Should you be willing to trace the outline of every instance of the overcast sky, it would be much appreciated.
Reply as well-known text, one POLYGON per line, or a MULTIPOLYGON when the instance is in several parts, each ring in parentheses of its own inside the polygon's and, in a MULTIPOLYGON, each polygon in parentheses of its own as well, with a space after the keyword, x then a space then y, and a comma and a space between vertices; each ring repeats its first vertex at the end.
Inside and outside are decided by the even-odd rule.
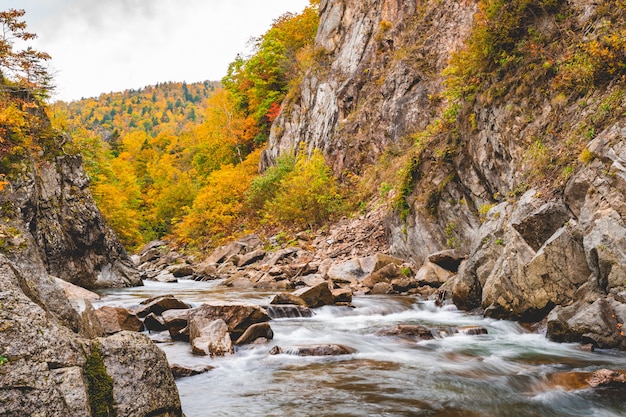
POLYGON ((238 54, 246 52, 248 40, 264 33, 275 19, 287 12, 299 12, 308 4, 308 0, 2 0, 2 9, 25 9, 28 29, 39 37, 29 45, 52 56, 50 67, 57 90, 53 99, 71 100, 97 96, 102 93, 140 87, 166 81, 187 81, 220 80, 226 73, 228 65, 238 54))

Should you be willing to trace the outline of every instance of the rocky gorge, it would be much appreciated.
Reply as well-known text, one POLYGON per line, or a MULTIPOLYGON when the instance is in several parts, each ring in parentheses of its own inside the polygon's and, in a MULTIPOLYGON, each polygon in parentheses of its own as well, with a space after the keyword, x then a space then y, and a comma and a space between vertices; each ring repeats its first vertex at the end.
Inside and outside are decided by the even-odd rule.
MULTIPOLYGON (((390 370, 408 374, 417 366, 408 360, 400 365, 376 360, 397 348, 403 358, 432 349, 452 364, 489 361, 489 354, 476 359, 472 337, 490 346, 505 339, 489 339, 503 326, 512 326, 516 338, 528 337, 520 325, 490 320, 515 320, 557 342, 582 344, 587 350, 626 350, 626 209, 626 132, 624 80, 618 76, 583 94, 551 89, 548 64, 535 66, 547 72, 529 81, 520 71, 495 75, 470 99, 459 104, 453 121, 442 119, 450 101, 444 70, 474 32, 479 5, 473 1, 322 0, 316 45, 321 61, 300 81, 299 94, 288 97, 274 125, 260 168, 268 168, 279 155, 303 147, 322 150, 337 176, 371 175, 375 184, 393 183, 393 190, 375 197, 362 212, 321 230, 297 233, 293 238, 246 236, 198 258, 180 254, 164 241, 153 241, 131 258, 96 209, 79 156, 63 151, 68 138, 55 136, 54 149, 26 161, 0 195, 0 387, 0 416, 27 415, 116 416, 183 416, 175 377, 197 374, 211 369, 171 365, 150 337, 161 332, 172 350, 181 339, 195 356, 217 358, 249 354, 256 361, 280 355, 357 357, 363 367, 384 374, 390 370), (265 305, 195 301, 162 295, 121 306, 98 304, 99 296, 72 285, 107 294, 110 288, 136 287, 144 281, 164 284, 190 281, 222 286, 226 291, 272 295, 265 305), (379 296, 391 298, 394 308, 378 315, 395 319, 381 328, 367 328, 366 337, 401 342, 364 358, 340 336, 353 330, 344 323, 324 315, 327 307, 348 317, 355 311, 374 310, 379 296), (473 313, 467 324, 456 316, 449 326, 418 327, 415 322, 435 311, 446 313, 453 306, 473 313), (278 328, 289 335, 305 328, 322 341, 316 344, 270 346, 278 328), (280 320, 315 317, 334 331, 329 341, 300 322, 280 320), (461 335, 461 349, 451 349, 442 333, 461 335), (420 308, 394 299, 402 296, 420 308), (449 127, 433 127, 433 119, 449 127)), ((608 2, 573 0, 538 5, 523 22, 548 39, 567 29, 586 42, 602 36, 608 2)), ((624 386, 624 369, 597 370, 612 365, 604 356, 595 363, 576 348, 566 348, 590 372, 540 374, 541 387, 522 385, 535 393, 550 385, 569 389, 624 386)), ((348 373, 357 371, 351 361, 332 363, 348 373)), ((472 377, 455 368, 450 372, 467 383, 472 377)), ((507 379, 490 368, 481 376, 507 379)), ((617 7, 617 22, 623 22, 625 12, 617 7)), ((533 362, 521 353, 514 361, 533 362)))

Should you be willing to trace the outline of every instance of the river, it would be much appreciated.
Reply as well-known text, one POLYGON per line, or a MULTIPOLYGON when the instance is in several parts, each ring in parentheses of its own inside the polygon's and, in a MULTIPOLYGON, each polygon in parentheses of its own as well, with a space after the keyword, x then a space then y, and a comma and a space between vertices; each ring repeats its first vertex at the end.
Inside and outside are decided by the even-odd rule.
MULTIPOLYGON (((626 416, 626 390, 563 389, 555 381, 571 372, 590 372, 604 368, 626 370, 626 353, 608 350, 585 352, 578 345, 551 343, 544 335, 530 332, 515 322, 493 320, 458 311, 452 307, 436 308, 432 302, 410 297, 384 296, 364 296, 353 299, 354 308, 331 306, 318 308, 312 318, 284 318, 270 321, 275 337, 269 344, 239 347, 234 355, 215 359, 193 356, 189 344, 182 342, 159 343, 171 363, 190 365, 208 364, 215 367, 207 373, 177 380, 185 417, 232 416, 410 416, 471 417, 626 416), (303 357, 284 354, 270 356, 269 351, 275 345, 283 347, 324 343, 342 344, 357 349, 355 354, 330 357, 303 357), (441 330, 434 340, 416 342, 393 337, 379 335, 380 331, 401 324, 417 324, 441 330), (489 334, 473 336, 453 334, 452 329, 460 326, 482 326, 489 334)), ((144 287, 100 291, 105 296, 96 305, 128 306, 155 295, 171 294, 194 305, 206 302, 228 302, 267 305, 274 293, 227 289, 218 282, 181 281, 175 285, 148 281, 144 287)))

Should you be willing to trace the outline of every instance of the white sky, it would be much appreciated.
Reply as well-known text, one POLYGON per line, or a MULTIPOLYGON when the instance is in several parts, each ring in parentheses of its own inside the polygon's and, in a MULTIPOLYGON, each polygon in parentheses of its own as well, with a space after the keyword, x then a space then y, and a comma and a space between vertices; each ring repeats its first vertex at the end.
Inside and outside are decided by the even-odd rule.
POLYGON ((0 0, 0 10, 26 9, 27 31, 36 33, 39 37, 29 45, 52 56, 50 68, 57 89, 53 99, 70 100, 97 96, 102 93, 141 87, 167 81, 180 81, 193 82, 207 80, 219 80, 226 74, 228 65, 240 53, 246 53, 248 40, 264 33, 274 20, 286 12, 299 12, 308 4, 308 0, 0 0))

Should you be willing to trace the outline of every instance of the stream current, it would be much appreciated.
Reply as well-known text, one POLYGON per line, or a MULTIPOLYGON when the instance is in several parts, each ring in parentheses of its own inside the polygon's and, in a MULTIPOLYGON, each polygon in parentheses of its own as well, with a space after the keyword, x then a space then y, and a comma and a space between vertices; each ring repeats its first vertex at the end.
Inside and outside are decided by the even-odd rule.
MULTIPOLYGON (((159 343, 171 363, 192 366, 207 364, 215 367, 206 373, 177 380, 184 413, 188 417, 231 416, 347 416, 527 417, 570 416, 599 417, 626 416, 626 390, 563 389, 558 382, 571 373, 590 372, 600 369, 626 370, 625 352, 606 350, 585 353, 578 345, 552 343, 541 334, 531 333, 516 322, 494 320, 454 310, 450 307, 438 308, 431 302, 411 297, 385 296, 354 297, 354 308, 331 306, 315 309, 313 317, 275 319, 270 322, 275 338, 267 344, 237 347, 234 355, 218 358, 193 356, 188 342, 159 343), (357 353, 330 357, 303 357, 284 354, 270 356, 269 351, 275 345, 287 348, 291 345, 340 344, 356 349, 357 353), (440 330, 436 339, 417 342, 377 334, 381 331, 402 324, 416 324, 440 330), (451 330, 460 326, 480 326, 488 330, 488 335, 453 335, 451 330)), ((96 305, 130 306, 150 297, 171 294, 193 305, 221 302, 267 305, 275 293, 232 289, 221 286, 219 282, 184 281, 174 284, 146 282, 144 287, 100 291, 103 297, 96 305)))

